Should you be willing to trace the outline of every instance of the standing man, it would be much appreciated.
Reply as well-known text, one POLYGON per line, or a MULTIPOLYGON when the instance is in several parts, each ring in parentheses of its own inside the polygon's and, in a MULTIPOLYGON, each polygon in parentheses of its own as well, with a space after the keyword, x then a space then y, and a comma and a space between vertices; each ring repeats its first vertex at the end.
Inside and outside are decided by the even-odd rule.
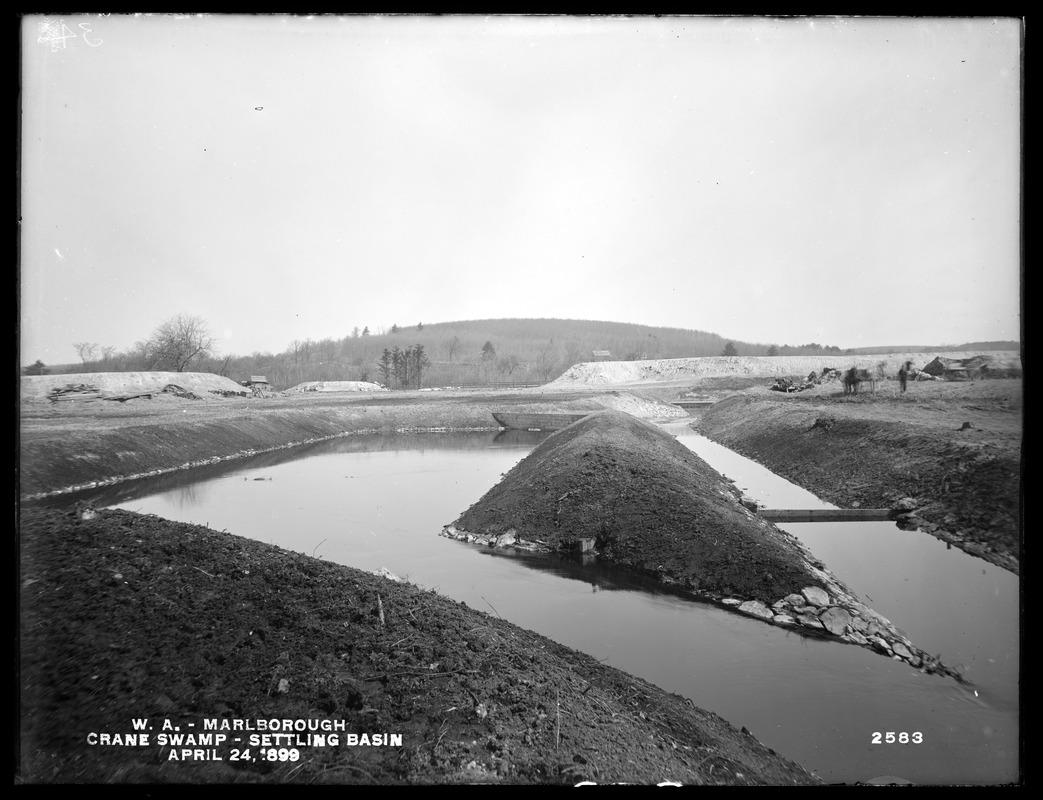
POLYGON ((899 369, 898 376, 900 384, 901 392, 905 393, 907 386, 907 381, 909 373, 911 370, 911 362, 908 361, 899 369))

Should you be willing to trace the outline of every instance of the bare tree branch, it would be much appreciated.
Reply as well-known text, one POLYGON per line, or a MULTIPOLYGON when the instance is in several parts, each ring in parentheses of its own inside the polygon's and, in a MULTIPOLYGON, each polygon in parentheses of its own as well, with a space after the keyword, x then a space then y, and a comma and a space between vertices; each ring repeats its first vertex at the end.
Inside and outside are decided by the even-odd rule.
POLYGON ((165 369, 181 372, 185 371, 193 361, 213 357, 215 350, 215 341, 205 321, 197 316, 179 314, 159 326, 146 344, 152 368, 165 369))

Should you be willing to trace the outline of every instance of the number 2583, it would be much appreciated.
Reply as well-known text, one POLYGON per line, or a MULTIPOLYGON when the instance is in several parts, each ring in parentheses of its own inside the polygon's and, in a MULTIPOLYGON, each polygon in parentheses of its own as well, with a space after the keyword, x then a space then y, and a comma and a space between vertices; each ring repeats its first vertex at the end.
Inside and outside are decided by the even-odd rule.
POLYGON ((923 736, 922 732, 906 732, 873 732, 871 740, 871 744, 891 744, 895 743, 906 744, 912 743, 919 744, 923 742, 923 736))

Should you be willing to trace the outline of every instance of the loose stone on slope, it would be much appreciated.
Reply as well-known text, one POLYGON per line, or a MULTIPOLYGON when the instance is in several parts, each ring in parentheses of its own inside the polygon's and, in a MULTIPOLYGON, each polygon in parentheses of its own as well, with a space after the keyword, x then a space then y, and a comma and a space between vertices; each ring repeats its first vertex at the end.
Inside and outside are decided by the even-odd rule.
POLYGON ((839 607, 830 607, 819 616, 820 623, 831 633, 838 636, 843 635, 848 626, 851 625, 852 617, 848 611, 839 607))
POLYGON ((831 603, 828 593, 819 587, 810 586, 802 589, 801 592, 808 604, 815 606, 827 606, 831 603))
POLYGON ((772 620, 774 616, 773 612, 769 609, 760 601, 752 600, 742 603, 738 608, 739 611, 765 620, 772 620))

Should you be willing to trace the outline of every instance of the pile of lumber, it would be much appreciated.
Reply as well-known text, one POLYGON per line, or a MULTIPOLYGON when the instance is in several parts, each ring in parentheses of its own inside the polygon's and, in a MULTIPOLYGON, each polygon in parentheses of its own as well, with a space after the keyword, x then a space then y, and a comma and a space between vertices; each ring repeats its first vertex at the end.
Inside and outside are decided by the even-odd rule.
MULTIPOLYGON (((140 398, 151 398, 153 391, 122 395, 103 394, 96 385, 80 383, 81 384, 67 384, 63 386, 54 388, 48 395, 48 399, 52 402, 75 400, 95 400, 100 399, 124 402, 131 399, 140 398)), ((191 395, 191 393, 177 387, 172 387, 186 394, 181 396, 191 395)))
POLYGON ((189 390, 175 384, 169 384, 163 388, 163 393, 169 393, 185 399, 201 399, 200 396, 189 390))
POLYGON ((66 400, 85 400, 100 399, 102 396, 101 391, 93 384, 67 384, 61 387, 55 387, 48 395, 48 399, 52 402, 56 402, 66 400))

